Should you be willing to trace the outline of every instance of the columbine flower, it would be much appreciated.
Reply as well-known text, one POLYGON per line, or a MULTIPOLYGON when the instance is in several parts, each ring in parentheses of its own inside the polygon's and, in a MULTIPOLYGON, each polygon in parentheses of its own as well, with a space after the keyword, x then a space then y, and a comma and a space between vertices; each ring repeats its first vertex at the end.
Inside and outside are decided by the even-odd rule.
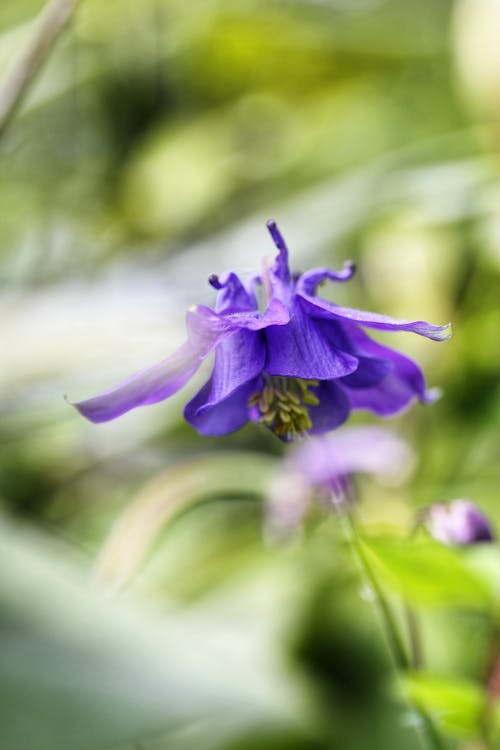
POLYGON ((249 420, 262 422, 284 441, 305 433, 325 432, 337 427, 347 419, 351 409, 367 409, 381 416, 391 415, 406 407, 415 397, 426 404, 435 397, 427 390, 422 372, 412 360, 372 340, 362 328, 412 332, 439 341, 449 338, 449 326, 437 326, 421 321, 400 321, 378 314, 342 307, 316 296, 317 285, 326 280, 343 282, 352 278, 355 268, 348 262, 340 272, 318 267, 299 275, 289 273, 287 246, 273 221, 267 225, 278 252, 273 266, 244 284, 234 272, 220 278, 211 275, 209 282, 218 292, 215 310, 202 306, 192 307, 187 314, 188 340, 169 358, 101 395, 74 405, 83 415, 93 422, 109 421, 136 407, 161 401, 179 390, 192 376, 209 353, 215 350, 215 361, 210 379, 186 406, 184 412, 185 419, 201 434, 219 436, 239 429, 249 420), (260 286, 265 299, 265 311, 260 313, 257 295, 260 286))
POLYGON ((333 507, 352 499, 354 495, 352 481, 353 475, 363 473, 375 476, 386 484, 401 483, 411 471, 415 462, 415 457, 409 445, 395 433, 385 428, 373 426, 362 426, 342 429, 338 432, 299 442, 289 453, 283 463, 282 469, 271 486, 266 507, 266 529, 271 539, 286 537, 299 526, 307 511, 314 495, 320 500, 324 507, 333 507))
POLYGON ((437 503, 431 506, 426 515, 426 524, 432 536, 437 540, 449 545, 469 545, 481 542, 492 542, 494 537, 492 530, 487 519, 472 501, 465 499, 460 499, 445 503, 437 503))

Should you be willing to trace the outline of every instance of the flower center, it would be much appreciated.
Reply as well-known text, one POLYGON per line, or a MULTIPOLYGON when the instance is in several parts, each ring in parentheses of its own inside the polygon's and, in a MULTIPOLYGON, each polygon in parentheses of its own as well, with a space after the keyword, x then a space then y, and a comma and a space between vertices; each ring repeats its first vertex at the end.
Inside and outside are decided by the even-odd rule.
POLYGON ((252 394, 248 402, 249 407, 256 407, 260 415, 259 421, 266 425, 278 436, 290 440, 309 431, 312 427, 308 406, 316 406, 320 403, 318 399, 309 389, 319 385, 319 381, 279 376, 265 375, 266 382, 262 390, 252 394))

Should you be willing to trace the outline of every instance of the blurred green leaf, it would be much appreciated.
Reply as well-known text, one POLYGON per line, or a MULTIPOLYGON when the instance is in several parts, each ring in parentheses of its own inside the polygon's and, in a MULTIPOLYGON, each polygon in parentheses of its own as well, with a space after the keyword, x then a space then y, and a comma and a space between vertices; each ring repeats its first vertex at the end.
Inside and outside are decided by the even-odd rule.
POLYGON ((460 550, 452 549, 433 541, 370 540, 363 543, 367 557, 377 573, 387 585, 402 594, 409 603, 417 605, 487 607, 491 601, 490 587, 485 582, 483 577, 477 573, 467 564, 467 560, 460 550))
POLYGON ((423 672, 417 672, 412 674, 405 675, 402 679, 403 692, 410 702, 429 713, 439 724, 444 732, 460 738, 474 737, 480 735, 480 725, 485 707, 485 695, 480 685, 466 679, 454 677, 439 676, 423 672))
POLYGON ((483 581, 483 585, 489 589, 496 602, 500 604, 500 579, 498 573, 500 569, 500 547, 496 544, 480 544, 469 547, 464 551, 464 555, 468 568, 483 581))
POLYGON ((148 735, 189 728, 203 721, 208 728, 225 726, 230 715, 230 733, 239 732, 258 717, 285 716, 293 702, 275 667, 262 656, 267 650, 249 629, 237 639, 214 629, 202 615, 160 621, 138 616, 122 603, 118 604, 89 589, 78 572, 59 552, 45 545, 39 538, 2 524, 0 531, 0 714, 1 750, 97 750, 121 742, 132 742, 148 735))
POLYGON ((124 586, 137 570, 162 527, 178 513, 208 497, 218 497, 238 492, 247 495, 263 495, 277 467, 277 460, 264 454, 237 452, 219 452, 202 456, 168 469, 152 479, 141 491, 116 522, 102 550, 96 569, 97 578, 107 585, 114 587, 124 586))

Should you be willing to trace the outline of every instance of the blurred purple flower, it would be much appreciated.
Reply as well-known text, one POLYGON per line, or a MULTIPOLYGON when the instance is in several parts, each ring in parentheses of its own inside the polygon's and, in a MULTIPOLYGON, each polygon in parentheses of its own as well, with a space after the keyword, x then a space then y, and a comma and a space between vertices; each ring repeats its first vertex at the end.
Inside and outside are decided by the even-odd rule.
POLYGON ((309 507, 312 497, 316 494, 324 506, 332 507, 353 498, 352 478, 354 474, 363 473, 373 475, 387 484, 401 483, 414 467, 415 457, 411 448, 403 439, 389 429, 375 426, 362 426, 342 429, 338 432, 313 438, 299 442, 290 451, 283 464, 282 470, 271 487, 266 510, 266 528, 271 538, 282 538, 299 526, 309 507))
POLYGON ((342 498, 347 481, 352 474, 361 473, 368 473, 393 482, 404 479, 413 467, 415 461, 413 452, 407 443, 393 431, 379 426, 362 426, 348 428, 336 433, 301 442, 289 455, 288 462, 289 466, 304 476, 312 487, 324 489, 342 498))
POLYGON ((161 401, 179 390, 192 376, 206 357, 215 350, 214 367, 209 380, 186 406, 184 412, 185 419, 202 435, 223 435, 241 428, 249 419, 263 423, 282 439, 288 440, 305 433, 321 433, 336 428, 346 420, 351 409, 367 409, 381 416, 391 415, 406 407, 415 397, 425 404, 435 398, 435 393, 427 391, 422 371, 411 359, 372 340, 361 328, 412 332, 440 342, 450 336, 449 326, 437 326, 421 321, 399 321, 383 315, 342 307, 316 296, 317 285, 326 280, 341 282, 349 280, 356 269, 348 262, 340 272, 318 267, 301 274, 290 274, 287 247, 275 223, 271 221, 267 225, 278 251, 273 267, 243 283, 232 271, 220 279, 213 274, 208 281, 218 292, 215 310, 202 306, 192 307, 187 314, 187 341, 169 358, 101 395, 74 404, 83 416, 94 422, 107 422, 136 407, 161 401), (256 291, 260 285, 265 298, 265 311, 260 313, 256 291))
POLYGON ((437 503, 431 506, 426 515, 426 524, 432 536, 437 540, 449 545, 470 545, 481 542, 491 542, 494 538, 492 530, 487 519, 472 501, 465 499, 460 499, 445 503, 437 503))

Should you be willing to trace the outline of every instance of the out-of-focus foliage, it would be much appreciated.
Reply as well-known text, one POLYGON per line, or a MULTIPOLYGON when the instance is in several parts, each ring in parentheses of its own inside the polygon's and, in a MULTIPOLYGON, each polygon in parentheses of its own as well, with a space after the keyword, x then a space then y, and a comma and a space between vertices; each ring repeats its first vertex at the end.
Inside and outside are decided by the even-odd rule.
MULTIPOLYGON (((500 654, 497 551, 456 554, 419 537, 407 547, 400 543, 413 529, 416 509, 442 498, 473 497, 500 531, 500 354, 499 7, 495 0, 145 0, 83 0, 76 19, 51 56, 0 144, 0 500, 6 520, 2 533, 0 683, 0 727, 8 727, 1 750, 103 750, 115 743, 117 750, 384 749, 417 747, 416 716, 404 705, 404 691, 440 721, 452 748, 483 730, 485 712, 491 712, 492 742, 500 746, 495 669, 500 654), (313 517, 302 535, 278 550, 262 543, 262 498, 270 470, 279 463, 282 444, 255 424, 217 441, 200 438, 182 422, 182 405, 196 385, 166 402, 97 427, 84 423, 62 397, 82 398, 165 356, 183 339, 182 311, 193 303, 214 300, 205 280, 210 272, 255 270, 272 251, 263 226, 273 216, 288 239, 295 268, 356 260, 360 273, 349 285, 323 291, 345 305, 454 325, 454 338, 442 345, 394 333, 389 341, 421 361, 431 383, 444 389, 440 403, 418 407, 392 421, 418 452, 419 468, 404 488, 382 487, 365 478, 358 485, 366 541, 403 625, 408 604, 421 626, 421 668, 396 690, 378 622, 360 593, 360 580, 333 518, 313 517), (96 562, 113 527, 130 529, 130 553, 122 536, 121 557, 133 571, 125 596, 141 621, 121 636, 122 612, 83 582, 65 585, 66 558, 77 558, 83 578, 96 580, 96 562), (282 671, 294 695, 290 711, 279 712, 266 690, 282 671), (232 707, 247 686, 262 696, 262 706, 250 718, 232 707), (204 630, 219 636, 220 658, 214 666, 203 651, 204 630), (141 648, 151 618, 167 655, 156 658, 156 640, 141 648), (24 534, 27 525, 58 544, 57 555, 24 534), (242 657, 233 692, 229 675, 233 653, 242 657), (225 702, 228 717, 218 721, 210 700, 225 702), (170 518, 162 502, 172 496, 182 509, 170 518), (264 649, 273 657, 261 670, 253 656, 264 649), (184 674, 175 689, 171 666, 184 674), (180 463, 186 479, 174 485, 180 463), (139 521, 123 526, 136 508, 139 521), (154 545, 142 535, 154 528, 154 545), (132 557, 144 545, 140 566, 132 557)), ((41 0, 3 0, 0 6, 0 80, 26 43, 41 0)), ((287 703, 286 690, 276 686, 276 704, 287 703)))

